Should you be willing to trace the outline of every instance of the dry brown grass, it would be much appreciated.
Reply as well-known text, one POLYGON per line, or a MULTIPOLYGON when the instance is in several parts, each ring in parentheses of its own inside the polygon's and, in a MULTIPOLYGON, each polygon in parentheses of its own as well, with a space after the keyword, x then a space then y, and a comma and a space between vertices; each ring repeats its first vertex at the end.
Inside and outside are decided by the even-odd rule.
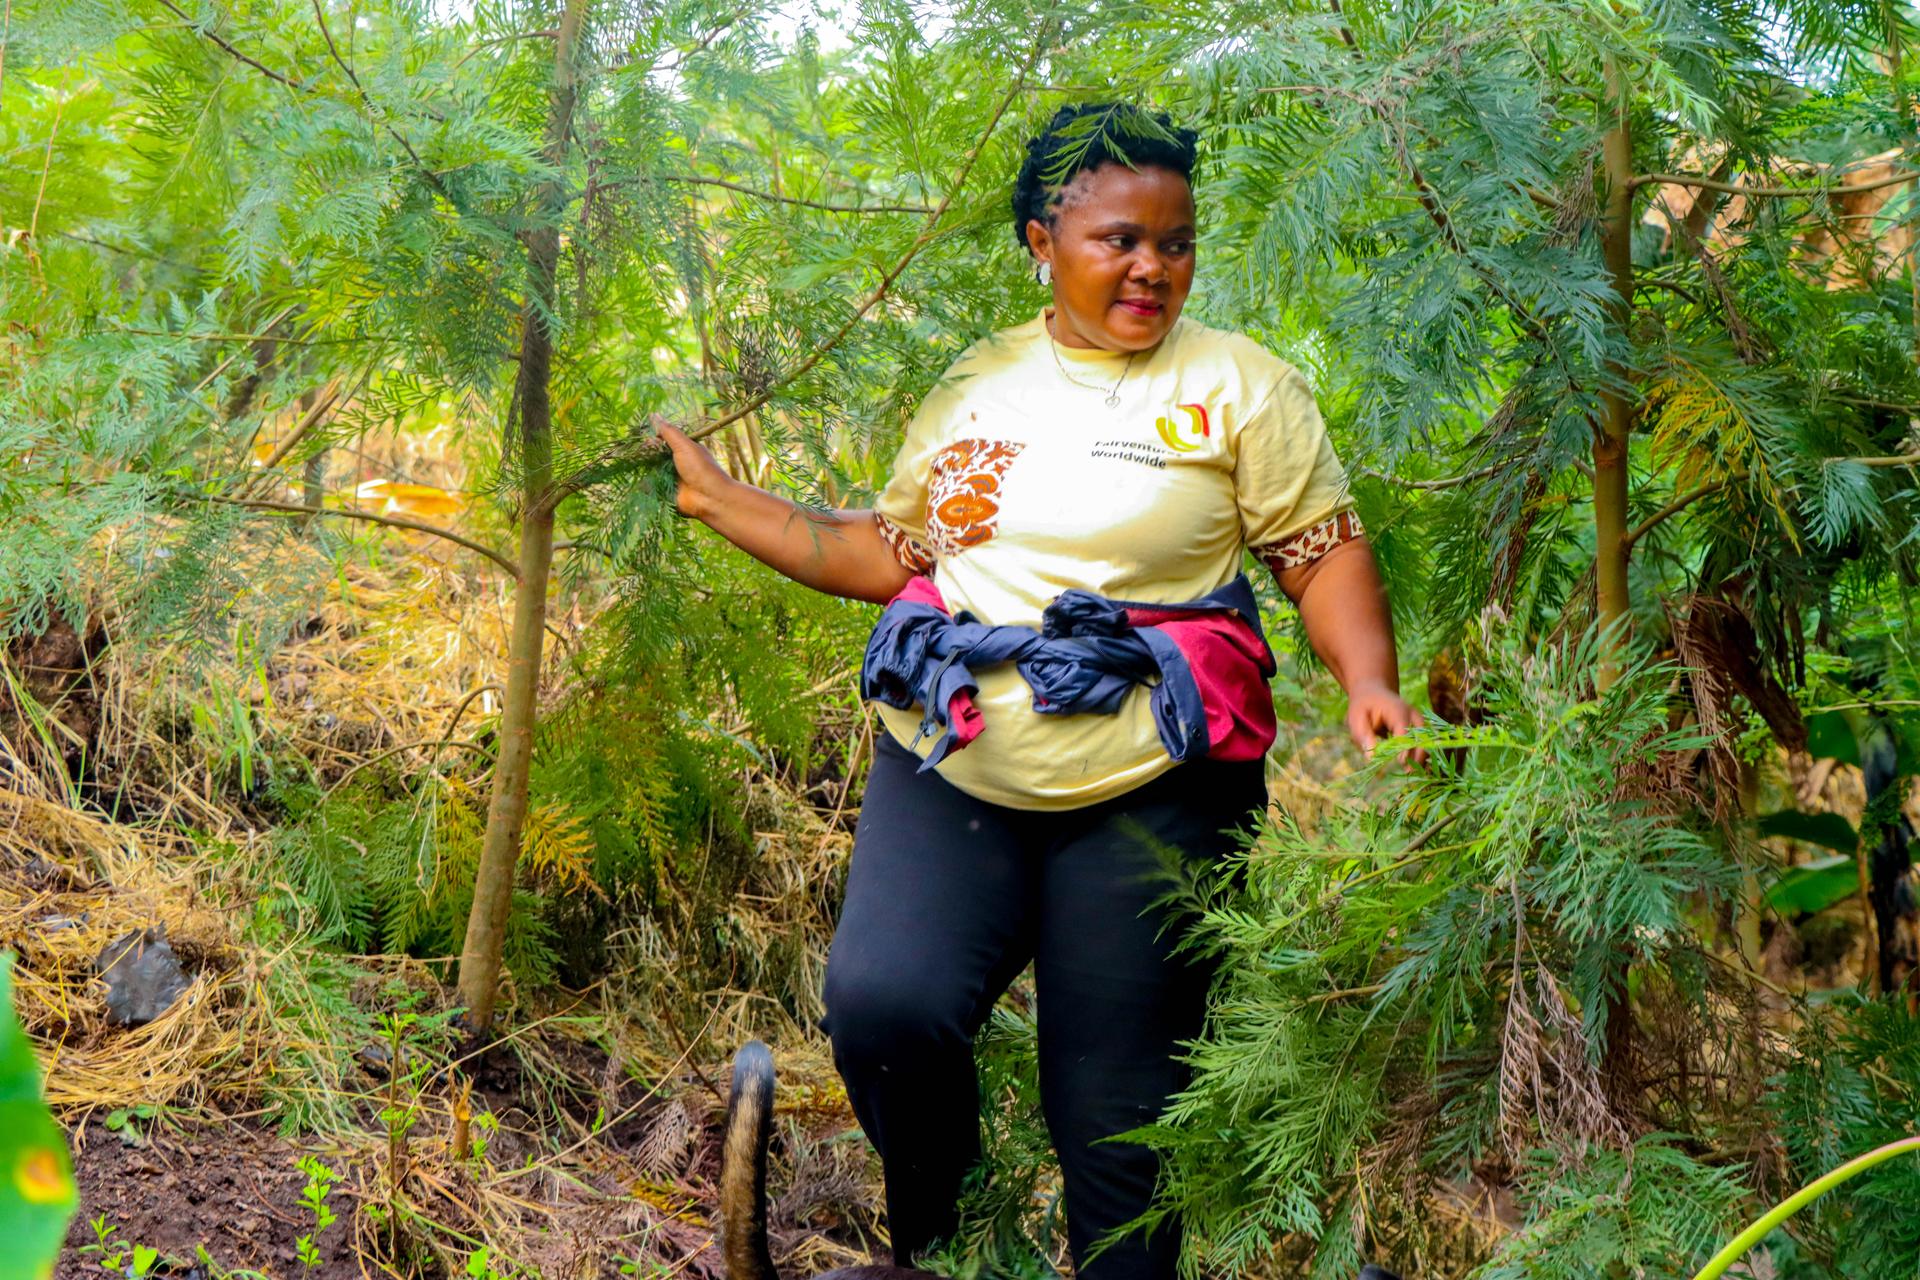
POLYGON ((250 1031, 243 967, 233 949, 229 924, 208 896, 207 863, 187 841, 132 831, 30 795, 0 790, 0 936, 21 953, 15 988, 21 1016, 44 1050, 49 1101, 77 1119, 93 1108, 201 1101, 215 1092, 257 1084, 255 1072, 234 1060, 250 1031), (94 974, 94 959, 110 940, 161 923, 179 954, 197 962, 192 988, 161 1017, 137 1029, 116 1029, 106 1024, 105 987, 94 974))
MULTIPOLYGON (((668 883, 657 909, 629 917, 614 940, 614 971, 587 993, 516 991, 505 1042, 485 1054, 469 1051, 400 1100, 416 1117, 400 1172, 377 1111, 391 1101, 385 1085, 347 1060, 337 1073, 293 1079, 288 1063, 341 1057, 322 1009, 289 1010, 312 996, 299 978, 314 944, 298 937, 263 943, 249 926, 261 896, 280 890, 270 855, 272 805, 239 786, 238 753, 304 766, 323 789, 374 767, 406 778, 437 769, 484 788, 485 757, 475 739, 496 712, 510 601, 506 581, 444 545, 382 530, 330 575, 295 634, 264 658, 108 647, 95 672, 100 711, 77 809, 72 780, 54 766, 15 772, 0 791, 0 943, 22 953, 16 981, 21 1010, 45 1057, 49 1100, 77 1130, 92 1114, 146 1104, 193 1133, 266 1112, 273 1097, 323 1093, 356 1122, 332 1126, 320 1146, 341 1175, 355 1244, 367 1269, 404 1258, 458 1274, 474 1241, 545 1275, 609 1274, 615 1254, 656 1262, 669 1274, 711 1275, 712 1131, 732 1049, 754 1035, 777 1044, 782 1068, 775 1187, 788 1193, 775 1233, 803 1272, 862 1260, 861 1243, 880 1245, 878 1184, 862 1145, 824 1142, 854 1124, 818 1027, 818 995, 853 812, 818 808, 789 781, 760 771, 746 777, 754 847, 742 894, 722 905, 718 925, 732 941, 733 971, 718 982, 690 953, 691 934, 717 924, 696 888, 668 883), (161 924, 193 983, 154 1023, 132 1030, 110 1026, 93 960, 114 937, 161 924), (488 1098, 500 1127, 488 1159, 455 1159, 448 1149, 454 1081, 505 1070, 509 1081, 488 1098), (214 690, 244 706, 243 729, 205 714, 214 690), (232 726, 225 758, 209 738, 232 726)), ((588 599, 556 586, 544 704, 565 700, 570 657, 593 622, 588 599)), ((359 1000, 371 1009, 397 981, 442 1006, 427 966, 408 957, 361 956, 359 1000)), ((835 711, 825 732, 870 742, 864 715, 835 711)), ((719 707, 712 720, 731 733, 752 729, 719 707)))

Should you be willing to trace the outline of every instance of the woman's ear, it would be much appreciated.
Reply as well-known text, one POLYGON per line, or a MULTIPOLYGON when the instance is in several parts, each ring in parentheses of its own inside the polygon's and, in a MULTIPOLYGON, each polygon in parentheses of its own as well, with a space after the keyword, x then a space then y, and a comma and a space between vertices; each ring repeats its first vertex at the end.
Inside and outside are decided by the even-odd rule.
POLYGON ((1049 227, 1040 219, 1029 219, 1025 227, 1028 246, 1037 263, 1050 260, 1053 252, 1053 238, 1049 227))

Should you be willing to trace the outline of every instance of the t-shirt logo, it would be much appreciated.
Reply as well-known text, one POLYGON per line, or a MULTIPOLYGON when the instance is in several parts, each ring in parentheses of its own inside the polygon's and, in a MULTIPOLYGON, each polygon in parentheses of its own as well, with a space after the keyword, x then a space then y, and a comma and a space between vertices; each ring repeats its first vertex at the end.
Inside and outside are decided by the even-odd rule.
POLYGON ((995 532, 999 511, 1000 481, 1024 447, 1021 443, 975 439, 962 439, 939 451, 931 461, 926 526, 929 540, 937 554, 947 556, 988 541, 995 532))
POLYGON ((1197 403, 1175 405, 1174 414, 1160 417, 1156 420, 1156 430, 1161 440, 1168 448, 1180 453, 1198 451, 1201 440, 1210 437, 1210 420, 1205 405, 1197 403))

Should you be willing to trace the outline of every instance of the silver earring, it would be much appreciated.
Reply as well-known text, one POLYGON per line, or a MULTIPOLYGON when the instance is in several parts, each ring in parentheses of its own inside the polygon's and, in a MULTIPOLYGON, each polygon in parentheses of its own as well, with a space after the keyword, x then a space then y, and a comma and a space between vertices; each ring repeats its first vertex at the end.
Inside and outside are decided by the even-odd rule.
POLYGON ((1050 262, 1042 261, 1036 272, 1036 281, 1043 287, 1050 286, 1052 275, 1050 262))

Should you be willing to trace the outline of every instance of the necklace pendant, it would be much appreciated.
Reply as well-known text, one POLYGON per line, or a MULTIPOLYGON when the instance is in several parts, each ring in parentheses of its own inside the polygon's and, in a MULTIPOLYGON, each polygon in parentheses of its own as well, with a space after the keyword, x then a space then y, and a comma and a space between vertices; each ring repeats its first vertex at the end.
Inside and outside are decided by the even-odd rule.
POLYGON ((1110 409, 1117 407, 1119 401, 1119 397, 1116 391, 1108 394, 1104 401, 1105 406, 1110 409))

